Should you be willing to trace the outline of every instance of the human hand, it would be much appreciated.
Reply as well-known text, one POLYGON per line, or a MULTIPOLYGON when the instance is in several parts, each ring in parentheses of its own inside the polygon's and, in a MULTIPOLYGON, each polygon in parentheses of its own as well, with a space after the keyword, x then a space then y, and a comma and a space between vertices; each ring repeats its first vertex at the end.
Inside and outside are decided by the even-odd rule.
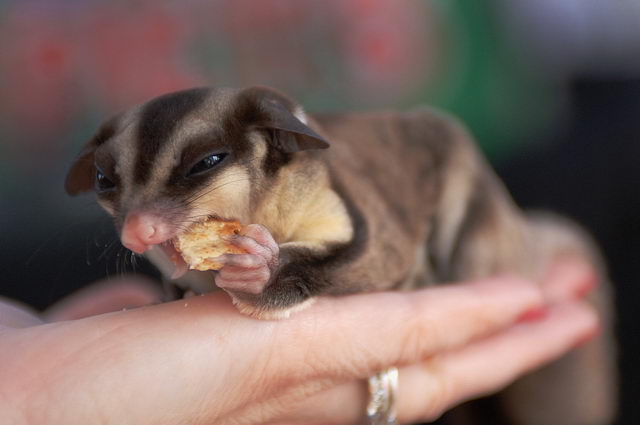
POLYGON ((409 293, 382 293, 323 299, 289 319, 276 322, 254 320, 238 313, 225 294, 219 293, 169 303, 71 321, 19 329, 6 327, 0 334, 0 412, 12 423, 93 423, 98 421, 121 424, 230 423, 253 424, 354 424, 362 420, 366 398, 365 379, 376 371, 392 366, 400 366, 398 411, 400 422, 430 419, 466 399, 496 391, 527 371, 562 354, 597 331, 597 320, 592 310, 575 296, 584 293, 593 280, 593 271, 581 264, 567 263, 550 274, 540 287, 513 276, 426 289, 409 293), (547 314, 530 314, 546 306, 547 314))

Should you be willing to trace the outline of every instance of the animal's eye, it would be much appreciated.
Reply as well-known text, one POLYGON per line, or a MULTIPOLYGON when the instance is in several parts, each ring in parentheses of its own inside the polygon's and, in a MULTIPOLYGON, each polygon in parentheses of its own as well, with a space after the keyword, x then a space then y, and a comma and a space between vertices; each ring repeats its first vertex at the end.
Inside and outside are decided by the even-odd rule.
POLYGON ((96 171, 95 184, 96 190, 99 192, 106 191, 110 189, 113 189, 115 186, 114 182, 112 181, 108 178, 99 170, 96 171))
POLYGON ((218 154, 212 154, 204 158, 194 165, 189 172, 188 176, 201 173, 211 169, 222 161, 228 154, 222 153, 218 154))

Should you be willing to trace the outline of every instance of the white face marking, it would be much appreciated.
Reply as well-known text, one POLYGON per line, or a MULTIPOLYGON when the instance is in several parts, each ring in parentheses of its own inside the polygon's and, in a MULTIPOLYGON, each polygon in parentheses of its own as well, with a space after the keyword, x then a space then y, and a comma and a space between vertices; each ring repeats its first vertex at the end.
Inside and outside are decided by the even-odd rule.
POLYGON ((263 137, 258 133, 253 131, 248 133, 247 137, 252 146, 251 159, 251 165, 257 169, 261 169, 260 165, 267 153, 268 148, 267 143, 263 137))
POLYGON ((108 143, 110 146, 110 150, 113 154, 116 163, 115 168, 115 172, 120 179, 121 200, 128 199, 132 196, 131 191, 133 180, 135 161, 137 154, 137 147, 134 141, 137 140, 138 120, 140 108, 137 108, 122 118, 126 123, 108 143))
POLYGON ((203 217, 214 214, 227 219, 237 219, 243 223, 248 223, 250 206, 249 204, 250 192, 250 176, 245 167, 236 165, 227 168, 212 180, 203 190, 201 196, 196 196, 196 200, 192 206, 193 210, 191 215, 195 217, 203 217))
POLYGON ((135 169, 138 156, 138 143, 141 108, 137 108, 124 117, 129 123, 109 142, 112 146, 112 151, 116 156, 116 166, 115 170, 120 179, 121 203, 135 207, 142 205, 154 200, 163 189, 176 166, 180 163, 183 149, 188 141, 199 136, 204 135, 211 131, 211 123, 199 118, 197 110, 182 119, 179 126, 175 128, 169 136, 169 140, 161 145, 161 149, 156 155, 148 178, 145 183, 141 185, 134 180, 135 169))
POLYGON ((211 125, 203 120, 188 116, 182 121, 182 125, 176 128, 171 135, 169 141, 162 146, 162 150, 157 154, 148 180, 144 186, 136 189, 141 194, 147 199, 151 199, 157 195, 167 183, 174 169, 180 164, 182 153, 186 143, 194 138, 205 134, 210 131, 211 125))

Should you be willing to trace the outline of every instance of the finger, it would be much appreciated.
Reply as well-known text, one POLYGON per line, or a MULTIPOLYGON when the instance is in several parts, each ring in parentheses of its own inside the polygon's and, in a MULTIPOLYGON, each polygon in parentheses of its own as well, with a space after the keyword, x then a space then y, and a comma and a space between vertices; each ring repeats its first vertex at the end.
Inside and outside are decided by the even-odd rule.
POLYGON ((224 255, 210 259, 213 261, 218 262, 225 266, 232 266, 242 268, 256 268, 261 267, 266 265, 266 261, 264 258, 257 255, 249 254, 224 254, 224 255))
POLYGON ((268 281, 270 275, 266 267, 255 269, 245 269, 245 272, 237 276, 229 277, 223 274, 218 274, 215 279, 216 286, 231 292, 234 295, 238 295, 238 292, 243 292, 247 294, 259 295, 263 292, 264 288, 268 281))
MULTIPOLYGON (((286 411, 281 412, 277 420, 267 422, 271 424, 304 425, 342 425, 368 423, 365 419, 366 406, 368 402, 368 392, 366 382, 362 380, 358 381, 351 380, 332 385, 328 388, 309 395, 304 400, 296 400, 290 403, 286 411)), ((402 368, 399 372, 402 376, 402 368)))
POLYGON ((594 267, 584 260, 576 258, 566 258, 552 264, 541 284, 546 297, 549 302, 558 302, 582 297, 592 290, 598 284, 598 275, 594 267))
POLYGON ((288 374, 287 365, 307 363, 310 367, 308 373, 321 375, 342 373, 346 376, 365 378, 375 371, 391 366, 416 362, 429 355, 465 344, 469 341, 497 331, 511 324, 527 311, 540 308, 543 301, 541 291, 533 283, 514 277, 483 280, 479 282, 438 287, 413 292, 366 294, 330 299, 321 299, 308 309, 296 314, 295 320, 286 321, 282 326, 283 333, 282 354, 283 363, 283 372, 288 374), (296 343, 305 345, 296 349, 296 343))
MULTIPOLYGON (((430 361, 399 368, 399 376, 397 412, 400 424, 434 420, 446 411, 467 399, 497 391, 501 389, 523 374, 565 353, 597 329, 597 321, 592 311, 582 304, 573 303, 554 306, 546 318, 538 322, 519 325, 502 333, 477 342, 453 352, 444 354, 430 361)), ((338 424, 359 423, 363 421, 365 409, 369 396, 365 380, 351 380, 336 384, 305 399, 291 404, 279 423, 304 424, 338 424)))
POLYGON ((1 297, 0 298, 0 327, 16 328, 20 328, 38 325, 43 323, 43 321, 33 309, 17 301, 1 297))
POLYGON ((160 302, 162 298, 162 292, 159 286, 148 279, 138 276, 128 276, 117 279, 111 279, 100 281, 80 290, 58 302, 48 309, 44 314, 48 321, 72 320, 128 308, 133 308, 160 302))
POLYGON ((269 262, 273 259, 274 253, 268 247, 261 245, 255 240, 247 236, 238 235, 231 238, 230 243, 250 254, 264 257, 267 262, 269 262))
POLYGON ((224 280, 231 281, 263 282, 269 279, 270 274, 267 267, 261 267, 253 269, 249 269, 232 266, 224 266, 218 273, 216 280, 219 278, 224 280))
POLYGON ((540 321, 520 324, 504 332, 454 351, 443 354, 418 365, 414 365, 403 370, 401 380, 398 409, 401 422, 410 422, 418 420, 433 420, 452 407, 466 400, 495 392, 505 387, 518 377, 559 357, 596 333, 598 328, 598 320, 593 310, 582 302, 567 302, 550 308, 549 315, 540 321))
POLYGON ((241 235, 243 235, 251 238, 256 241, 261 245, 266 247, 272 251, 274 256, 277 256, 278 252, 278 245, 274 239, 270 232, 266 227, 259 224, 251 224, 242 228, 241 235))

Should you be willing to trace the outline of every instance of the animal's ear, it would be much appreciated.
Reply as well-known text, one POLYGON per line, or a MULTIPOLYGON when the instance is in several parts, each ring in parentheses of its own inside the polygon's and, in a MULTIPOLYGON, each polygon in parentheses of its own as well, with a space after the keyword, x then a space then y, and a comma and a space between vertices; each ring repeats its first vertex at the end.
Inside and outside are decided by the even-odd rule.
POLYGON ((96 170, 94 160, 94 155, 97 148, 107 140, 113 136, 115 127, 116 116, 103 124, 97 133, 86 144, 72 165, 66 177, 65 184, 65 189, 68 194, 73 196, 93 190, 96 170))
POLYGON ((325 149, 330 146, 329 142, 313 130, 304 122, 304 113, 300 106, 283 94, 269 88, 257 86, 243 90, 242 95, 249 102, 257 107, 257 125, 270 131, 270 142, 277 148, 285 152, 290 153, 313 149, 325 149))
POLYGON ((95 174, 94 155, 96 147, 92 140, 84 146, 84 148, 74 162, 66 176, 65 185, 65 189, 68 194, 73 196, 90 191, 94 188, 94 180, 95 174))

